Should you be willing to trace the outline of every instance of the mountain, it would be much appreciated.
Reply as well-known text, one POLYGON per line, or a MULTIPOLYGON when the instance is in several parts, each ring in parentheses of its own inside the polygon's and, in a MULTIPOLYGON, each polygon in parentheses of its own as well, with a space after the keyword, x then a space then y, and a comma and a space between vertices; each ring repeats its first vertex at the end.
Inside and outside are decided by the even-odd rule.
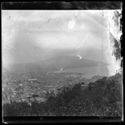
POLYGON ((92 67, 97 66, 101 64, 102 65, 106 65, 105 63, 91 60, 84 59, 84 58, 80 60, 78 58, 74 58, 60 57, 61 58, 57 57, 59 58, 54 58, 51 60, 50 60, 49 64, 48 62, 44 63, 46 62, 43 63, 42 61, 31 63, 16 63, 12 65, 11 64, 11 69, 20 70, 27 70, 27 69, 29 70, 33 69, 33 70, 37 69, 38 71, 39 69, 46 70, 59 70, 61 68, 65 69, 63 70, 68 69, 76 68, 85 67, 92 67))
POLYGON ((56 56, 48 60, 44 61, 40 61, 28 63, 16 63, 10 66, 11 68, 10 72, 21 73, 35 72, 39 72, 48 73, 48 72, 55 73, 60 73, 64 72, 69 73, 83 73, 83 74, 88 76, 99 75, 99 74, 102 75, 104 74, 104 76, 107 72, 106 68, 106 64, 102 62, 98 61, 95 61, 87 59, 84 58, 80 59, 76 56, 77 57, 71 56, 56 56), (101 73, 97 71, 100 66, 102 69, 101 73))

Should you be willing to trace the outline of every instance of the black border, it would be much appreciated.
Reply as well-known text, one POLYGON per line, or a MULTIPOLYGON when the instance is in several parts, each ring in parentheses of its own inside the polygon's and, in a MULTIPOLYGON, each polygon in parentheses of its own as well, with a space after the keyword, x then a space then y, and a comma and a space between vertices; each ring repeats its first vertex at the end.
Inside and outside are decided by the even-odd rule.
POLYGON ((86 1, 88 0, 84 1, 76 1, 78 0, 71 1, 67 1, 65 0, 61 1, 53 0, 55 1, 49 0, 51 1, 46 0, 48 1, 36 1, 38 2, 34 1, 30 2, 25 1, 23 2, 24 1, 20 2, 22 1, 15 2, 17 1, 11 2, 2 2, 1 7, 1 9, 6 10, 25 10, 23 9, 28 10, 26 9, 31 10, 59 10, 85 10, 92 9, 90 10, 101 9, 121 9, 122 3, 122 1, 86 1))
POLYGON ((89 117, 74 116, 42 116, 44 117, 40 116, 42 117, 36 116, 9 116, 11 117, 7 116, 9 117, 3 117, 5 123, 7 121, 9 123, 61 123, 59 122, 64 123, 83 123, 88 122, 86 123, 101 122, 121 122, 121 117, 93 117, 87 116, 89 117))
MULTIPOLYGON (((68 1, 64 0, 66 1, 46 1, 30 2, 22 1, 6 2, 2 2, 1 5, 1 10, 89 10, 87 9, 93 10, 104 9, 102 10, 111 9, 121 9, 122 5, 122 1, 85 1, 68 1)), ((64 117, 59 116, 57 117, 46 116, 42 117, 43 116, 39 117, 33 116, 29 117, 19 116, 11 116, 13 117, 5 116, 7 117, 2 117, 2 122, 5 123, 5 122, 10 123, 76 123, 93 122, 122 122, 121 119, 121 117, 84 117, 70 117, 72 116, 64 117)), ((123 57, 123 54, 122 55, 123 57)))

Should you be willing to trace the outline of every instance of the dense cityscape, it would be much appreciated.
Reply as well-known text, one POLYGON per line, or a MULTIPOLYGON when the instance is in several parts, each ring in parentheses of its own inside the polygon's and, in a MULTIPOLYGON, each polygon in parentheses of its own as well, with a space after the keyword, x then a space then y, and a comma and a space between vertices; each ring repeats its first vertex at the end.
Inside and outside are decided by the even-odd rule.
POLYGON ((2 94, 2 98, 3 112, 5 116, 11 115, 13 116, 12 112, 16 115, 26 116, 28 115, 32 116, 36 115, 45 116, 51 116, 66 115, 70 116, 75 115, 86 116, 90 115, 91 116, 110 116, 114 117, 118 116, 121 117, 122 115, 122 77, 119 73, 114 76, 110 77, 98 76, 94 76, 90 79, 86 79, 82 73, 68 73, 64 72, 60 73, 47 73, 43 72, 31 73, 10 73, 6 71, 6 72, 7 73, 3 72, 2 94), (25 113, 23 113, 24 107, 26 108, 25 113), (22 112, 20 109, 22 106, 22 112), (37 107, 37 109, 32 107, 37 107), (54 106, 57 105, 56 107, 54 106))
POLYGON ((10 101, 17 101, 17 102, 21 101, 25 101, 27 102, 33 100, 34 97, 37 101, 45 101, 45 97, 47 92, 52 92, 52 90, 55 94, 56 95, 59 89, 65 86, 68 86, 73 85, 82 81, 86 81, 87 82, 88 80, 84 78, 83 77, 82 73, 44 73, 40 72, 42 73, 28 73, 16 74, 12 73, 11 76, 10 74, 6 73, 6 76, 4 74, 3 80, 3 84, 2 88, 3 94, 3 104, 10 101), (7 77, 8 75, 9 75, 9 77, 7 77))

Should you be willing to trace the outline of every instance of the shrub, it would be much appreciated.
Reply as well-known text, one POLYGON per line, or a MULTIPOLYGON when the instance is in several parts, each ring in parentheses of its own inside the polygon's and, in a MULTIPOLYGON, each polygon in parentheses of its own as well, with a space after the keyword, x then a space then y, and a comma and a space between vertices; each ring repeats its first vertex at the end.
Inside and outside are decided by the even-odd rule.
POLYGON ((35 116, 33 115, 48 116, 52 115, 57 116, 83 116, 121 116, 121 89, 120 85, 115 77, 116 76, 112 77, 106 78, 101 79, 89 84, 88 88, 82 89, 81 84, 82 83, 76 84, 72 87, 63 87, 56 96, 55 96, 52 91, 51 93, 47 93, 47 98, 46 102, 44 102, 38 103, 37 101, 33 101, 30 106, 25 102, 12 102, 9 104, 5 104, 3 105, 4 115, 13 116, 24 115, 28 115, 35 116))

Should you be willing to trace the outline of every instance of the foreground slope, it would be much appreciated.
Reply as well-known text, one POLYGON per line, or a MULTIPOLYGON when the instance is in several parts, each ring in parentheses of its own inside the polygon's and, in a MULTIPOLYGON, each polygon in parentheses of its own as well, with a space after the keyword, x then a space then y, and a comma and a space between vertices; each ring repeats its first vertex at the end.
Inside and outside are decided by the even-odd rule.
POLYGON ((122 105, 123 107, 122 100, 122 78, 121 74, 116 74, 115 76, 109 77, 103 77, 103 78, 93 82, 91 82, 86 86, 83 82, 73 85, 69 87, 63 87, 63 88, 59 90, 58 94, 56 95, 55 96, 53 92, 47 94, 47 101, 38 103, 37 101, 33 101, 31 105, 29 105, 25 102, 13 102, 5 104, 4 104, 3 108, 3 112, 5 116, 28 116, 26 115, 33 116, 102 116, 121 117, 122 115, 122 105))

